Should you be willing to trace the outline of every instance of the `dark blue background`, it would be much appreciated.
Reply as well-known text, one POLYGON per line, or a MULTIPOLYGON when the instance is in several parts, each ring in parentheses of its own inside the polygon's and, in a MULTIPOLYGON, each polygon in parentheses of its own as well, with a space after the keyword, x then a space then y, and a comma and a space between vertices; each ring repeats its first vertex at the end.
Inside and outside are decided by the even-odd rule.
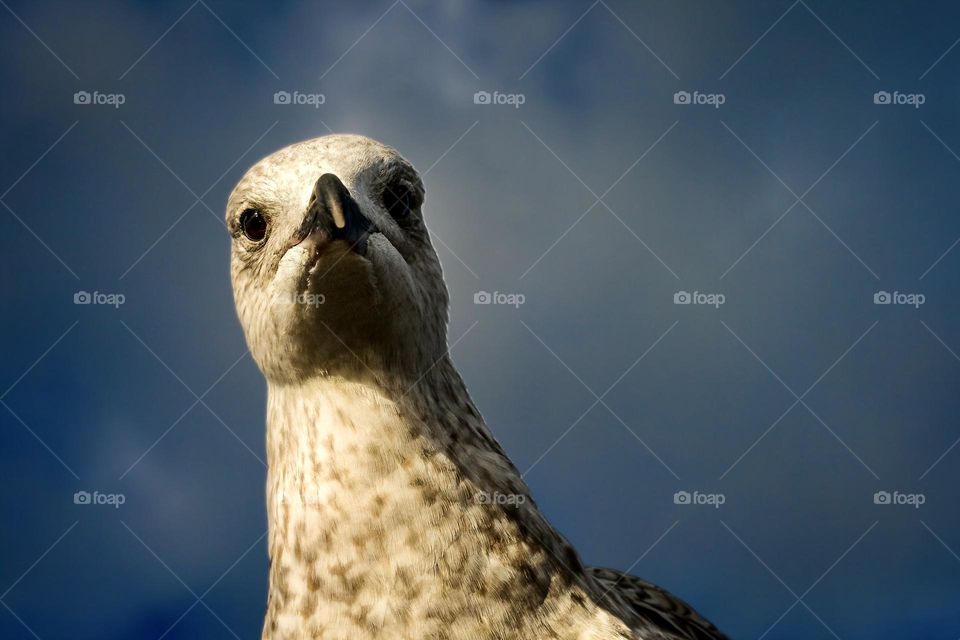
POLYGON ((334 131, 364 133, 395 146, 426 173, 427 213, 451 290, 451 350, 489 424, 528 480, 543 510, 591 563, 628 569, 680 593, 735 638, 956 638, 960 633, 960 446, 960 357, 958 217, 960 10, 954 3, 828 2, 425 2, 252 4, 204 0, 172 3, 12 2, 0 8, 0 199, 3 224, 0 405, 0 638, 258 638, 265 603, 264 382, 249 357, 233 310, 222 208, 231 186, 256 159, 288 143, 334 131), (721 308, 673 305, 677 290, 724 293, 721 308), (879 290, 925 294, 921 308, 872 304, 879 290), (678 490, 724 494, 721 508, 673 504, 678 490), (275 91, 325 94, 321 108, 273 104, 275 91), (524 294, 520 308, 473 304, 480 290, 524 294), (473 104, 477 90, 524 94, 522 107, 473 104), (73 504, 80 490, 124 494, 122 507, 73 504), (924 494, 921 508, 873 503, 880 490, 924 494), (122 307, 72 304, 77 291, 124 294, 122 307), (122 107, 73 104, 81 90, 124 94, 122 107), (923 93, 923 106, 875 105, 874 92, 923 93), (723 93, 723 106, 676 105, 674 92, 723 93))

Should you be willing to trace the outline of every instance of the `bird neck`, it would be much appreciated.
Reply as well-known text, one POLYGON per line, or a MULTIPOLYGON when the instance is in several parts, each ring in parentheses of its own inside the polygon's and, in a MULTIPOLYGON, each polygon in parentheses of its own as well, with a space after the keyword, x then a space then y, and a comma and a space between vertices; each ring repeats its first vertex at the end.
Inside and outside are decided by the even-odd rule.
POLYGON ((374 637, 370 629, 409 624, 415 637, 440 636, 454 618, 471 625, 499 618, 505 626, 536 625, 571 614, 589 615, 590 590, 584 583, 584 571, 573 549, 543 520, 518 473, 487 430, 451 363, 444 359, 412 387, 358 382, 327 377, 294 386, 270 384, 267 439, 269 463, 268 486, 270 590, 264 638, 302 637, 304 624, 339 625, 347 637, 374 637))
POLYGON ((478 491, 488 491, 493 502, 530 503, 528 490, 517 471, 488 430, 451 362, 446 356, 418 379, 400 378, 395 379, 321 376, 296 385, 269 383, 267 439, 270 523, 287 523, 295 506, 337 517, 342 506, 368 493, 381 497, 383 501, 396 500, 393 492, 421 486, 426 491, 461 492, 468 484, 478 491))

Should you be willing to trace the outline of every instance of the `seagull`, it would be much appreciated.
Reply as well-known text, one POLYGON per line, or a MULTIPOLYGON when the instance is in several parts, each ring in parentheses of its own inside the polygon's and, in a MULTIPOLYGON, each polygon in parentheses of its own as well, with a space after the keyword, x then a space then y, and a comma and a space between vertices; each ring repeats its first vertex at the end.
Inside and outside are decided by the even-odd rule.
POLYGON ((584 566, 572 545, 544 518, 519 473, 487 427, 450 358, 447 345, 448 299, 440 264, 423 218, 424 188, 419 174, 396 150, 362 135, 330 135, 287 146, 258 162, 241 179, 229 197, 225 222, 231 238, 231 279, 237 313, 253 358, 267 380, 267 487, 269 583, 263 640, 406 638, 463 640, 562 639, 716 640, 726 637, 684 602, 654 584, 614 570, 584 566))

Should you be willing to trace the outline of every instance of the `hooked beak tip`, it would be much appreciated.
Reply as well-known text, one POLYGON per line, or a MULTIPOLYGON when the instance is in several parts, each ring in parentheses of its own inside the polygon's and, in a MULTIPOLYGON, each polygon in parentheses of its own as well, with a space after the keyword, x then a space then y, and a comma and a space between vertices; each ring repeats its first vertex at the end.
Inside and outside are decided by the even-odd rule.
POLYGON ((329 202, 330 208, 331 216, 335 226, 338 229, 345 229, 347 225, 345 216, 340 203, 336 198, 329 202))

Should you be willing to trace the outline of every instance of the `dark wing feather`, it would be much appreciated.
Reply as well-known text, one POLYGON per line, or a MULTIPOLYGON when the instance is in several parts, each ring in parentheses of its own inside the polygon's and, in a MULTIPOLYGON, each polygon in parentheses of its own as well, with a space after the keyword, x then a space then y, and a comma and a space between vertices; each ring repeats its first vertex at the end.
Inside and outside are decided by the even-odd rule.
POLYGON ((637 577, 607 568, 587 567, 587 571, 600 586, 606 598, 630 609, 637 619, 637 630, 655 633, 664 638, 673 638, 687 640, 729 640, 726 636, 685 602, 654 584, 637 577))

